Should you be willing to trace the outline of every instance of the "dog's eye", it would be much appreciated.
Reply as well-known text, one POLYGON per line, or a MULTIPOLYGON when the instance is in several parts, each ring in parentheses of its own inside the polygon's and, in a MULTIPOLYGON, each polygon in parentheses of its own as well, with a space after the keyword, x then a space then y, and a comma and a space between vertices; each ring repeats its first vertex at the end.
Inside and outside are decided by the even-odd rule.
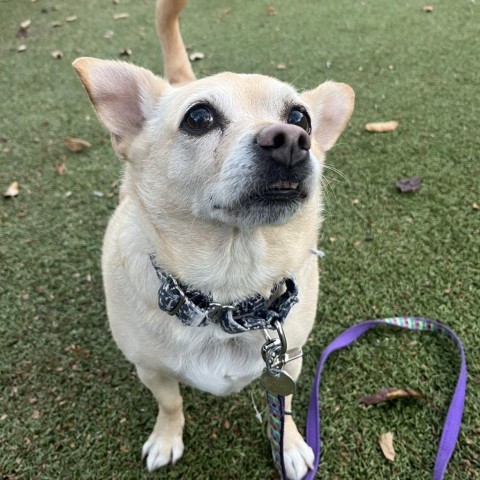
POLYGON ((306 110, 301 107, 294 107, 290 112, 286 123, 292 124, 298 126, 303 129, 309 134, 311 133, 311 123, 310 118, 306 110))
POLYGON ((207 131, 211 129, 215 124, 215 120, 213 114, 211 110, 208 106, 204 105, 196 105, 189 110, 185 116, 182 125, 186 130, 196 133, 202 133, 207 131))

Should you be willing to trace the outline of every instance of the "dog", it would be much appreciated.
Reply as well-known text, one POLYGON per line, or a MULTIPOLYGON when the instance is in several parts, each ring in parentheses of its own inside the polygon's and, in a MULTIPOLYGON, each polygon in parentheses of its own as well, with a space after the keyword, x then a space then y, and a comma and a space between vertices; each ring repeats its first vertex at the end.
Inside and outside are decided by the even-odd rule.
MULTIPOLYGON (((153 431, 141 449, 149 471, 178 461, 184 450, 182 436, 184 421, 179 382, 222 396, 239 391, 261 375, 265 366, 261 353, 265 337, 260 329, 226 331, 219 318, 233 320, 235 306, 252 297, 266 304, 286 290, 284 279, 296 279, 298 300, 282 324, 289 347, 303 347, 315 320, 318 285, 317 257, 309 251, 316 246, 322 218, 321 175, 325 154, 335 143, 351 117, 354 101, 353 89, 344 84, 327 82, 300 94, 290 85, 264 75, 222 73, 196 80, 179 30, 179 15, 188 0, 157 0, 156 20, 164 61, 164 79, 129 63, 81 57, 73 63, 102 124, 110 131, 114 152, 126 162, 119 204, 108 225, 103 244, 102 267, 108 317, 114 340, 127 359, 135 365, 139 378, 158 401, 158 414, 153 431), (196 295, 204 305, 196 304, 194 317, 179 317, 180 310, 195 301, 196 295), (160 308, 162 294, 167 295, 166 306, 160 308), (178 297, 172 304, 172 290, 178 297)), ((291 415, 285 419, 284 453, 287 478, 300 480, 312 466, 315 455, 299 433, 291 415)), ((300 357, 284 366, 293 380, 299 376, 302 361, 300 357)), ((286 411, 291 411, 292 397, 286 396, 286 411)))

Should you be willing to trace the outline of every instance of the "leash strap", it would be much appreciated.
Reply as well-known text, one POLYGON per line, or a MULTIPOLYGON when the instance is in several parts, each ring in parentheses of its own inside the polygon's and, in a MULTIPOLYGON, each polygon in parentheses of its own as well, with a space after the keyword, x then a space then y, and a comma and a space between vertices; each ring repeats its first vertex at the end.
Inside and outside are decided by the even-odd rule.
POLYGON ((273 460, 282 480, 286 480, 286 476, 284 463, 283 452, 284 423, 285 409, 285 397, 280 395, 273 394, 267 391, 267 401, 269 409, 269 431, 273 460))
MULTIPOLYGON (((331 353, 344 348, 348 346, 369 330, 375 327, 386 325, 410 330, 425 331, 439 333, 453 340, 459 349, 461 358, 461 367, 453 397, 447 414, 438 449, 433 476, 433 480, 443 480, 448 463, 454 451, 460 430, 464 407, 466 392, 467 372, 465 352, 461 340, 452 329, 440 323, 430 319, 414 317, 394 317, 385 319, 365 321, 348 328, 325 348, 318 363, 309 403, 306 432, 306 442, 312 449, 315 455, 314 469, 308 472, 303 480, 313 480, 319 467, 321 452, 319 393, 320 381, 325 362, 331 353)), ((279 471, 284 479, 285 473, 283 462, 283 450, 280 450, 280 457, 281 467, 279 471)), ((283 397, 279 397, 277 401, 282 405, 283 397)), ((282 411, 282 425, 283 423, 284 411, 282 411)), ((272 450, 276 446, 272 443, 272 450)))

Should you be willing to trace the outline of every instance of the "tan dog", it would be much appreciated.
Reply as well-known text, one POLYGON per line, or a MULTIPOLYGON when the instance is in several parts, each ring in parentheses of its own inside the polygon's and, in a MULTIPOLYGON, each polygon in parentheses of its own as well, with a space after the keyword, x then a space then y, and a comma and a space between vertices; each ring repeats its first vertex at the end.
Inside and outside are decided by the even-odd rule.
MULTIPOLYGON (((164 54, 166 81, 143 69, 126 63, 85 58, 77 59, 73 64, 103 124, 110 130, 115 152, 126 161, 122 190, 123 199, 111 219, 104 240, 102 263, 109 321, 115 341, 128 359, 135 364, 140 380, 149 388, 160 405, 154 430, 143 447, 149 471, 177 461, 182 455, 184 419, 179 381, 219 396, 236 392, 260 376, 265 365, 260 352, 265 336, 258 330, 237 334, 226 333, 216 322, 204 327, 184 326, 181 321, 158 307, 159 279, 150 259, 179 282, 211 296, 215 302, 228 305, 258 293, 268 298, 273 285, 287 277, 297 277, 300 302, 293 307, 284 324, 289 347, 301 347, 306 341, 315 319, 318 282, 317 259, 309 250, 316 246, 322 206, 320 179, 325 152, 331 148, 347 124, 353 109, 354 93, 347 85, 329 82, 299 95, 292 86, 266 76, 225 73, 195 81, 179 30, 178 17, 187 0, 157 0, 157 23, 164 54)), ((313 463, 313 453, 298 431, 292 417, 286 417, 284 449, 288 479, 301 479, 313 463)), ((291 377, 297 378, 301 369, 301 358, 286 365, 291 377)), ((291 410, 292 396, 286 398, 286 410, 291 410)))

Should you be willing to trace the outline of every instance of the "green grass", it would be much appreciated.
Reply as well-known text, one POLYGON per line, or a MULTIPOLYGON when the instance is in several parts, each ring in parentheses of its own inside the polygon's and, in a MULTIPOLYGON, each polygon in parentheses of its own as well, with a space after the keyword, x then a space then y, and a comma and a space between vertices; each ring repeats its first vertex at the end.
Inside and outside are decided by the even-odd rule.
MULTIPOLYGON (((0 201, 0 381, 0 470, 3 479, 126 479, 147 478, 218 479, 275 478, 265 433, 255 419, 251 396, 263 407, 262 393, 258 384, 228 399, 218 399, 185 387, 186 453, 178 465, 148 476, 140 461, 140 448, 153 426, 156 406, 149 392, 142 387, 108 334, 99 262, 103 231, 117 201, 116 181, 122 169, 111 150, 107 133, 101 128, 69 63, 81 55, 114 58, 126 47, 134 51, 130 60, 161 74, 161 59, 153 25, 153 0, 121 0, 119 7, 107 1, 4 0, 0 2, 0 186, 3 191, 13 179, 22 185, 18 198, 0 201), (62 145, 65 136, 78 136, 93 143, 87 153, 71 154, 62 145), (15 39, 20 21, 32 19, 28 39, 15 39), (62 176, 55 174, 55 165, 63 160, 68 172, 62 176), (129 19, 113 21, 112 14, 128 11, 129 19), (59 48, 65 56, 55 61, 49 53, 59 48), (79 20, 65 24, 65 17, 76 14, 79 20), (15 51, 22 42, 29 48, 21 54, 15 51), (115 31, 111 40, 103 37, 109 28, 115 31), (63 21, 62 27, 51 28, 52 21, 63 21)), ((326 218, 319 245, 327 254, 322 263, 318 321, 307 347, 295 410, 303 426, 311 379, 320 351, 344 328, 365 318, 412 314, 433 317, 453 327, 464 341, 469 365, 469 385, 462 433, 446 479, 480 479, 480 212, 471 206, 480 203, 480 140, 478 124, 480 99, 480 5, 473 0, 437 1, 431 14, 422 11, 423 1, 358 0, 252 1, 193 0, 183 15, 184 40, 207 57, 193 66, 200 77, 222 70, 271 74, 302 89, 330 79, 349 83, 357 93, 356 111, 347 130, 327 159, 342 175, 327 169, 326 218), (400 126, 394 133, 373 136, 362 129, 367 121, 398 119, 400 126), (407 176, 420 176, 424 184, 418 193, 398 194, 394 181, 407 176), (269 4, 276 8, 276 17, 265 14, 269 4), (277 63, 287 64, 287 70, 276 71, 277 63)), ((370 333, 353 348, 330 358, 322 386, 323 454, 320 477, 324 480, 402 479, 419 480, 430 478, 441 428, 460 365, 454 348, 443 339, 430 335, 384 331, 370 333), (364 409, 357 398, 389 386, 408 386, 425 392, 429 402, 409 400, 364 409), (378 447, 377 436, 392 430, 397 454, 395 464, 385 461, 378 447)))

